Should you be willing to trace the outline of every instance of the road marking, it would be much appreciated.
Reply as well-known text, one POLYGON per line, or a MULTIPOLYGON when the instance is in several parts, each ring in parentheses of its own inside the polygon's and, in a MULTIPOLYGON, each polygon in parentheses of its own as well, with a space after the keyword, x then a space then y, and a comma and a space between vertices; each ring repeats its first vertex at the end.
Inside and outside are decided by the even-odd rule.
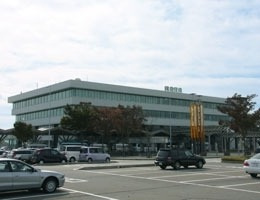
POLYGON ((61 188, 67 191, 69 191, 74 193, 78 193, 90 196, 99 197, 97 198, 112 200, 119 200, 114 198, 104 196, 98 195, 91 193, 80 191, 67 188, 61 188))
MULTIPOLYGON (((210 173, 204 172, 199 173, 197 172, 188 172, 184 174, 171 175, 165 176, 149 177, 152 178, 156 178, 154 179, 159 178, 157 179, 162 178, 168 178, 177 177, 188 176, 186 175, 190 176, 203 175, 219 176, 224 176, 226 177, 230 175, 221 174, 225 172, 214 172, 210 173)), ((239 172, 237 171, 228 171, 231 172, 239 172)))
POLYGON ((218 186, 221 188, 236 187, 239 186, 250 185, 259 184, 260 182, 255 182, 253 183, 246 183, 238 184, 228 185, 218 186))
POLYGON ((115 173, 116 172, 136 172, 137 171, 138 172, 143 171, 147 172, 148 171, 157 171, 158 173, 158 170, 156 169, 130 169, 128 170, 124 168, 120 168, 122 169, 113 170, 109 170, 109 172, 115 173))
MULTIPOLYGON (((200 187, 215 188, 220 189, 231 190, 245 192, 251 193, 260 194, 260 191, 258 191, 242 189, 227 187, 218 186, 202 184, 189 182, 179 181, 170 180, 166 180, 158 178, 142 177, 138 176, 140 177, 129 175, 125 175, 112 173, 92 171, 84 171, 90 173, 104 174, 108 175, 124 177, 131 178, 147 180, 159 181, 164 182, 173 183, 189 185, 200 186, 200 187)), ((241 172, 237 170, 236 171, 232 170, 233 171, 218 172, 214 172, 214 174, 219 174, 229 172, 241 172)), ((207 174, 206 172, 205 174, 207 174)))
POLYGON ((181 181, 181 183, 189 183, 193 182, 208 181, 215 180, 230 179, 234 179, 244 177, 248 177, 246 176, 228 176, 224 177, 213 178, 203 179, 191 180, 185 181, 181 181))
POLYGON ((70 178, 66 177, 65 180, 65 182, 74 183, 87 182, 89 181, 82 179, 70 178))
POLYGON ((200 173, 192 172, 188 172, 184 174, 171 175, 165 176, 149 177, 152 178, 156 179, 163 178, 170 178, 175 177, 190 176, 203 175, 206 173, 200 173))
MULTIPOLYGON (((16 200, 23 199, 34 198, 38 198, 43 197, 45 198, 49 196, 57 196, 65 194, 63 193, 55 193, 51 194, 42 194, 42 195, 40 194, 27 196, 21 197, 7 198, 1 200, 16 200)), ((69 191, 71 192, 67 192, 70 193, 76 193, 72 191, 69 191)))

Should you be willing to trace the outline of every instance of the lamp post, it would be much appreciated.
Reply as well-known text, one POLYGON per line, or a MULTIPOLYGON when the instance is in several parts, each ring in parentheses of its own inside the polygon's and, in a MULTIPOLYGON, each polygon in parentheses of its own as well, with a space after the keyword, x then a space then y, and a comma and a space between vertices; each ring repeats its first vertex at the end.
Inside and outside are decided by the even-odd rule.
POLYGON ((51 107, 51 86, 49 86, 49 102, 48 117, 48 147, 50 147, 51 135, 50 119, 51 121, 50 117, 51 119, 50 113, 51 115, 51 109, 50 111, 51 107))
POLYGON ((171 123, 170 126, 170 149, 172 149, 172 132, 171 123))
POLYGON ((170 139, 169 137, 170 143, 170 149, 172 149, 172 129, 171 118, 171 114, 170 114, 168 123, 169 125, 169 135, 170 139))

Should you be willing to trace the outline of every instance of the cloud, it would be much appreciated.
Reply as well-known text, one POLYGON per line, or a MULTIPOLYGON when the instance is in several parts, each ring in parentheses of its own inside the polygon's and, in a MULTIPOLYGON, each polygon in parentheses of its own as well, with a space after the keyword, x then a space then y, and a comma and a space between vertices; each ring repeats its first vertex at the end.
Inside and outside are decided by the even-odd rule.
POLYGON ((225 0, 186 0, 126 0, 122 1, 112 0, 78 0, 72 1, 66 0, 26 1, 13 0, 0 2, 1 35, 0 58, 0 73, 5 75, 0 79, 1 89, 0 93, 2 106, 1 117, 10 118, 11 123, 0 122, 0 127, 7 128, 13 123, 10 106, 7 102, 7 97, 40 87, 70 79, 79 78, 83 80, 163 90, 165 85, 182 87, 184 92, 191 93, 198 93, 209 96, 218 96, 222 97, 231 96, 236 92, 244 95, 251 94, 257 94, 259 85, 260 41, 260 2, 256 0, 247 1, 225 0))

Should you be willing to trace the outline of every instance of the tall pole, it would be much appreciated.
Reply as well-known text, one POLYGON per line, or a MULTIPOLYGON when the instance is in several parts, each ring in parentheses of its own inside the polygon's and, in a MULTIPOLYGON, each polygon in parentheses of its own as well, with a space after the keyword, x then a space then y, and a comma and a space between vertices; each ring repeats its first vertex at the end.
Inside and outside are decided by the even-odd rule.
POLYGON ((171 123, 170 126, 170 149, 172 149, 172 132, 171 123))
POLYGON ((50 147, 51 132, 51 131, 50 128, 51 130, 50 123, 50 119, 51 115, 50 117, 51 111, 50 113, 51 105, 51 86, 49 86, 49 102, 48 117, 48 147, 50 147))

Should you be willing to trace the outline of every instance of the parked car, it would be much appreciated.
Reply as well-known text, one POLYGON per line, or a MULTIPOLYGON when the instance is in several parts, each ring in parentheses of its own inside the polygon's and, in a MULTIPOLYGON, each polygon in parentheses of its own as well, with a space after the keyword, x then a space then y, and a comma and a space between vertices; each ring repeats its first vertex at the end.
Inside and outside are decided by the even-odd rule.
POLYGON ((57 187, 62 187, 65 182, 65 175, 61 173, 53 171, 46 171, 37 169, 26 163, 22 161, 16 159, 6 158, 0 158, 0 191, 20 190, 29 189, 43 189, 43 191, 47 193, 51 193, 55 191, 57 187))
POLYGON ((243 168, 245 171, 247 173, 251 175, 251 177, 257 177, 258 174, 260 174, 260 153, 258 153, 256 154, 250 158, 244 161, 243 168))
POLYGON ((98 147, 81 147, 79 157, 79 161, 84 161, 91 162, 95 161, 100 162, 110 162, 110 156, 107 152, 106 154, 103 149, 98 147))
POLYGON ((188 166, 195 166, 198 168, 202 168, 203 166, 206 162, 204 158, 200 156, 194 154, 190 151, 189 150, 177 149, 160 149, 157 154, 154 164, 162 169, 166 169, 167 166, 170 166, 174 168, 175 169, 180 169, 181 166, 188 168, 188 166))
POLYGON ((39 149, 35 150, 31 158, 31 163, 41 163, 39 164, 48 163, 52 163, 59 162, 63 163, 67 162, 67 159, 65 155, 54 149, 48 148, 42 148, 44 149, 39 149))
POLYGON ((3 150, 0 150, 0 158, 7 157, 7 151, 3 150))
POLYGON ((260 153, 260 148, 256 148, 255 153, 255 154, 260 153))
POLYGON ((80 150, 82 145, 65 145, 61 146, 59 150, 60 150, 60 152, 64 154, 67 158, 67 159, 69 162, 73 162, 78 161, 80 153, 80 150))
POLYGON ((30 149, 13 149, 8 155, 9 158, 13 158, 21 160, 26 162, 30 162, 31 158, 33 154, 34 150, 30 149))

